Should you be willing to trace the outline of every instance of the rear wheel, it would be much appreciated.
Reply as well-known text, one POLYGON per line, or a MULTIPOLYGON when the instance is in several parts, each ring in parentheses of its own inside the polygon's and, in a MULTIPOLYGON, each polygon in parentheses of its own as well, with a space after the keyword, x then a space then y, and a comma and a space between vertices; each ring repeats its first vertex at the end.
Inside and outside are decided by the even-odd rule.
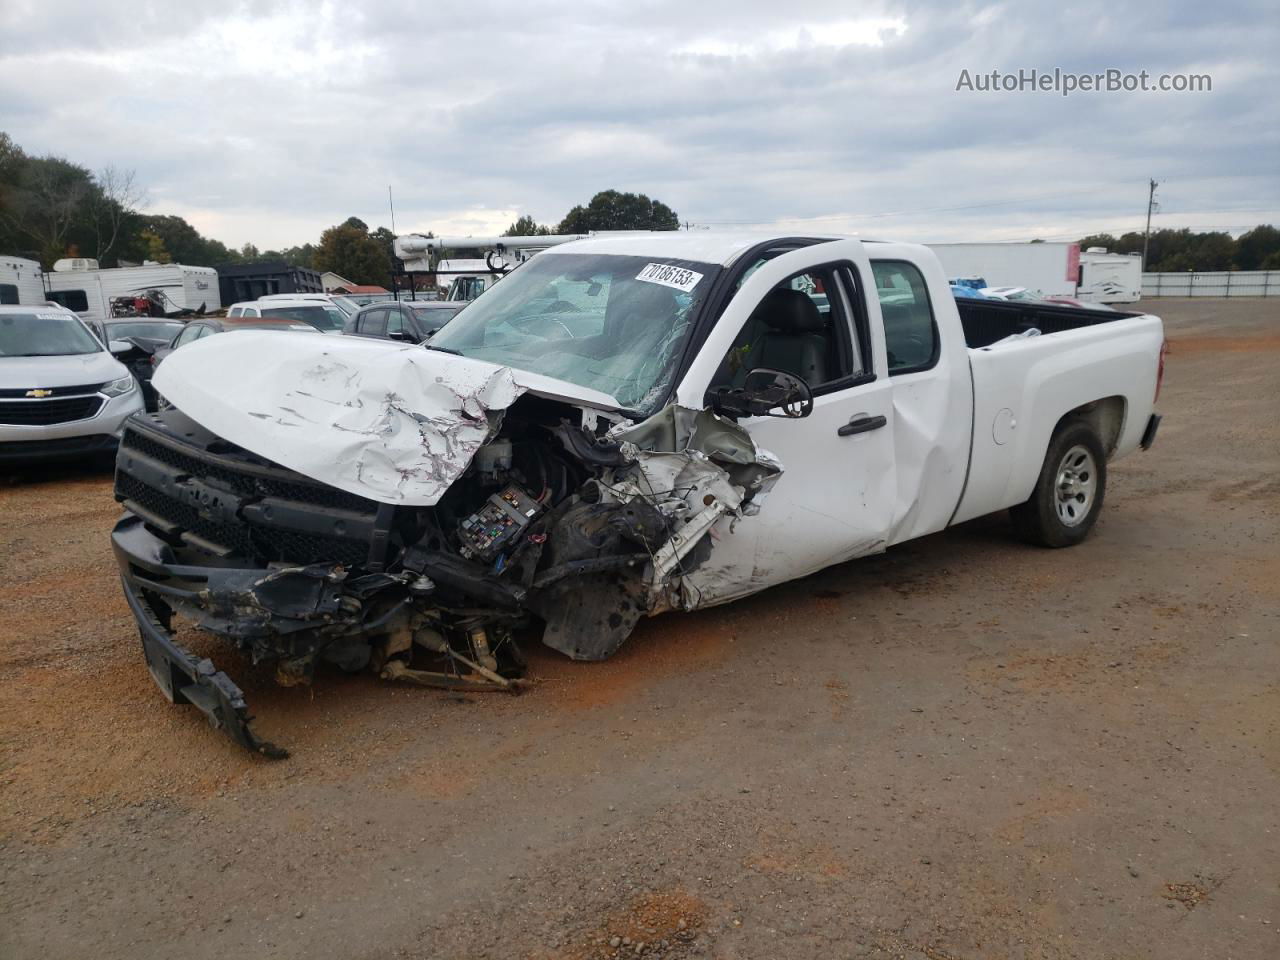
POLYGON ((1034 491, 1028 501, 1010 509, 1015 528, 1021 537, 1027 541, 1049 547, 1071 546, 1085 539, 1095 523, 1103 505, 1106 485, 1106 455, 1093 426, 1082 420, 1069 420, 1060 427, 1052 439, 1034 491))

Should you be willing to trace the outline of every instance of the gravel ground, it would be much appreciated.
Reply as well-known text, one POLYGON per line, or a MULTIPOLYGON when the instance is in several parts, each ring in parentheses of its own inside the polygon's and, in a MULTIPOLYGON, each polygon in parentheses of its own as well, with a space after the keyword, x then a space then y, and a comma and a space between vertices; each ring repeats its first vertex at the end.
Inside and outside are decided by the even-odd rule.
POLYGON ((588 666, 532 650, 533 689, 517 698, 391 688, 369 678, 323 674, 311 689, 281 689, 205 638, 189 637, 245 686, 264 735, 292 747, 294 758, 276 764, 245 754, 154 690, 116 581, 106 535, 117 513, 105 470, 29 473, 0 486, 0 949, 5 958, 281 957, 331 958, 898 957, 925 960, 999 958, 1276 958, 1280 944, 1280 301, 1153 301, 1173 344, 1160 410, 1167 415, 1155 448, 1114 465, 1105 513, 1089 542, 1065 552, 1015 544, 1003 518, 988 518, 706 613, 649 620, 615 660, 588 666))

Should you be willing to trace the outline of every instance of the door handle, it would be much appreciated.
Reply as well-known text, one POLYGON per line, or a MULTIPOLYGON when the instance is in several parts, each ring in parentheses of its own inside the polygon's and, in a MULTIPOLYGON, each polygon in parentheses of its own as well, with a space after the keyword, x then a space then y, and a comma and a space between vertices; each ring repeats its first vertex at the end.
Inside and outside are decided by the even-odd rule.
POLYGON ((887 424, 887 419, 883 414, 871 417, 863 417, 857 418, 838 428, 837 432, 839 436, 849 436, 867 432, 881 428, 887 424))

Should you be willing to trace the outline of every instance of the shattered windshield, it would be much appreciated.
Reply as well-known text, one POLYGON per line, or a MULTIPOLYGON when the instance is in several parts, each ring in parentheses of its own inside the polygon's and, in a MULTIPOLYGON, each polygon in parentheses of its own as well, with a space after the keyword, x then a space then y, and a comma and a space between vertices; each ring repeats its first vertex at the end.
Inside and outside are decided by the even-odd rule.
POLYGON ((612 396, 621 408, 645 412, 655 410, 665 399, 698 310, 721 267, 717 265, 690 261, 610 255, 556 253, 537 256, 510 274, 464 310, 431 340, 432 347, 571 382, 612 396))
POLYGON ((11 357, 63 356, 98 353, 104 348, 75 316, 60 312, 0 313, 0 356, 11 357))

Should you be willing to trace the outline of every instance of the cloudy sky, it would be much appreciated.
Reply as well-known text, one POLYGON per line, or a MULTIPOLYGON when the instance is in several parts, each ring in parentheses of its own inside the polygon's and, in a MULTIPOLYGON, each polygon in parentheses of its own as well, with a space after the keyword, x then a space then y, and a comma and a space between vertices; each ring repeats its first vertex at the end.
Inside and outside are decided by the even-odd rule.
POLYGON ((29 152, 60 154, 95 169, 108 164, 137 169, 153 213, 176 213, 225 243, 279 247, 315 239, 323 228, 354 214, 374 225, 387 223, 387 185, 394 187, 398 232, 490 233, 524 213, 554 224, 569 207, 606 188, 645 192, 672 205, 684 220, 711 229, 771 227, 923 240, 1074 239, 1084 232, 1141 228, 1148 176, 1160 180, 1158 225, 1234 229, 1280 220, 1280 20, 1274 0, 1126 4, 1103 2, 665 2, 646 0, 505 4, 387 0, 345 4, 215 0, 0 0, 0 126, 29 152), (1106 71, 1210 74, 1212 92, 957 92, 960 75, 1056 69, 1080 73, 1106 71))

